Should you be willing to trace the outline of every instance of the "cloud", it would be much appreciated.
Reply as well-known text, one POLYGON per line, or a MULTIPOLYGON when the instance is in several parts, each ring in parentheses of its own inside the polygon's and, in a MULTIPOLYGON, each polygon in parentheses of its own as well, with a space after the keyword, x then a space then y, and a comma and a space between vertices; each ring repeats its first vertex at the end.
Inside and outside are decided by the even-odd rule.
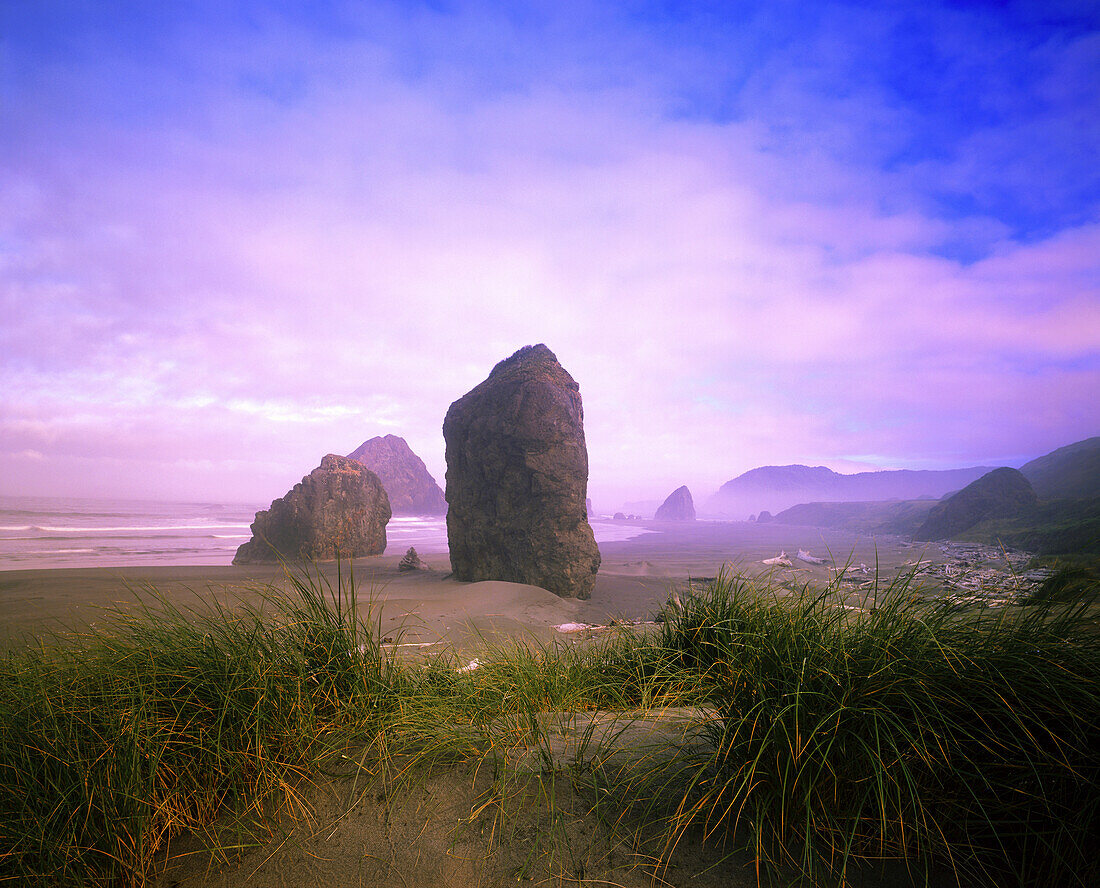
POLYGON ((624 18, 600 5, 581 6, 577 20, 551 7, 508 18, 461 6, 454 15, 375 4, 312 21, 264 11, 248 21, 181 17, 116 33, 99 26, 63 34, 79 51, 54 54, 17 40, 17 59, 37 61, 15 83, 17 132, 0 146, 0 302, 7 322, 0 331, 0 449, 11 459, 36 449, 80 490, 89 466, 113 460, 112 481, 139 491, 152 464, 181 477, 161 486, 264 500, 281 493, 329 451, 348 452, 372 434, 402 433, 442 481, 441 420, 448 406, 519 345, 545 340, 582 385, 595 490, 604 499, 663 494, 687 480, 698 497, 753 464, 800 461, 841 465, 845 459, 956 464, 1047 450, 1096 431, 1087 408, 1099 393, 1098 278, 1098 213, 1077 158, 1092 129, 1056 144, 1052 135, 1082 119, 1094 99, 1080 88, 1095 58, 1092 37, 1053 29, 1034 47, 1011 27, 976 14, 832 8, 817 17, 761 6, 743 20, 669 21, 647 6, 624 18), (1031 64, 1041 73, 1019 107, 1006 95, 1031 64), (934 58, 943 79, 920 85, 926 59, 934 58))

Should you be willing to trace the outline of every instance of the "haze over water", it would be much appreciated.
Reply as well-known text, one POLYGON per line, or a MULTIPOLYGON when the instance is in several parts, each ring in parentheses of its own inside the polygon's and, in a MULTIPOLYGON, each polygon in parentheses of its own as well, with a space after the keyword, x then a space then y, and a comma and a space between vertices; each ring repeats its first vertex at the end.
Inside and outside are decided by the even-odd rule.
MULTIPOLYGON (((250 525, 259 506, 244 504, 165 502, 76 498, 0 496, 0 570, 143 566, 229 565, 237 548, 251 537, 250 525)), ((443 516, 421 517, 396 516, 387 524, 387 555, 402 554, 411 546, 423 554, 447 552, 446 520, 443 516)), ((642 532, 638 527, 593 520, 592 525, 598 543, 628 539, 642 532)))

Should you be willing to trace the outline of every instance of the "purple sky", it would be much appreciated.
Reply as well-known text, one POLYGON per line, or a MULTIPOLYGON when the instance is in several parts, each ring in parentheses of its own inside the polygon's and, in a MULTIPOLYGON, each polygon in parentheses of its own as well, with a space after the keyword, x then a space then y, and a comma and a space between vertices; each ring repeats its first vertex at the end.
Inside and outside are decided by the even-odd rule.
POLYGON ((1014 464, 1100 431, 1100 22, 1095 3, 567 3, 65 3, 16 1, 0 7, 0 493, 270 501, 333 452, 346 453, 375 434, 402 434, 442 484, 445 409, 520 345, 544 341, 581 385, 591 466, 590 491, 599 506, 662 496, 686 482, 699 500, 754 465, 800 462, 842 469, 1014 464))

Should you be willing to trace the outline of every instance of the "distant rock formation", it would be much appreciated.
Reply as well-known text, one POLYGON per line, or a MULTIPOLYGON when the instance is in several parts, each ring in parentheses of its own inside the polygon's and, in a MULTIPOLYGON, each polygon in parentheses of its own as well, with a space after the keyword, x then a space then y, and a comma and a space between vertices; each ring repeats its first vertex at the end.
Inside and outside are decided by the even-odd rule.
POLYGON ((938 471, 920 470, 891 470, 843 475, 822 466, 789 465, 785 466, 768 466, 752 469, 725 483, 698 511, 705 516, 734 518, 764 509, 776 512, 801 503, 818 502, 844 502, 931 498, 937 499, 970 483, 989 471, 991 466, 938 471))
POLYGON ((330 453, 322 459, 321 464, 283 497, 273 501, 269 509, 257 513, 251 528, 253 535, 250 541, 240 546, 234 558, 234 564, 277 561, 280 556, 288 560, 321 561, 381 554, 386 546, 386 526, 392 514, 385 489, 376 475, 357 461, 330 453))
POLYGON ((914 537, 919 540, 949 539, 963 533, 983 521, 994 519, 1018 518, 1034 512, 1037 505, 1037 497, 1026 477, 1018 469, 1000 468, 991 471, 947 499, 934 506, 914 537))
POLYGON ((1041 499, 1088 498, 1100 496, 1100 437, 1093 437, 1057 449, 1022 466, 1020 471, 1028 480, 1041 499))
POLYGON ((657 500, 644 500, 640 501, 632 501, 626 502, 621 505, 621 509, 628 517, 633 518, 645 519, 654 517, 657 509, 662 503, 657 500))
POLYGON ((447 463, 446 486, 448 537, 453 573, 460 580, 503 580, 539 586, 564 597, 589 598, 601 559, 585 510, 588 464, 579 387, 544 344, 524 347, 495 366, 487 379, 449 407, 443 426, 447 463))
POLYGON ((409 571, 424 570, 429 569, 419 556, 414 547, 410 547, 401 561, 398 566, 399 571, 405 572, 409 571))
POLYGON ((687 486, 681 486, 667 497, 662 505, 656 510, 655 519, 659 521, 696 521, 696 514, 691 494, 687 486))
POLYGON ((766 510, 762 510, 755 521, 759 524, 772 522, 774 518, 770 511, 766 510))
POLYGON ((394 515, 443 515, 447 510, 447 504, 443 493, 423 462, 410 448, 403 438, 393 435, 369 439, 349 454, 348 458, 359 461, 378 476, 387 492, 394 515))
POLYGON ((627 520, 627 516, 622 512, 615 512, 612 519, 618 521, 623 520, 627 520))
POLYGON ((592 500, 590 498, 586 498, 585 503, 586 515, 591 516, 593 512, 592 500))

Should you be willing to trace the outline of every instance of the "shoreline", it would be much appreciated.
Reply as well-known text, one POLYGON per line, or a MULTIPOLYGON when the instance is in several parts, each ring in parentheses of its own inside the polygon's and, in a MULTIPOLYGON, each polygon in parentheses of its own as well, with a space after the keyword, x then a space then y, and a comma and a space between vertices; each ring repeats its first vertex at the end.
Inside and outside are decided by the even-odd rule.
MULTIPOLYGON (((542 642, 563 638, 552 627, 571 622, 592 624, 647 619, 663 605, 672 589, 692 578, 714 577, 723 567, 761 573, 769 570, 760 562, 785 550, 790 556, 803 547, 828 560, 820 566, 795 561, 783 576, 822 584, 831 578, 832 557, 841 567, 848 559, 892 572, 918 556, 930 561, 943 561, 938 545, 914 546, 895 539, 878 539, 816 528, 729 522, 662 523, 637 520, 629 525, 638 532, 632 538, 599 543, 602 561, 590 600, 560 598, 538 587, 493 581, 468 583, 451 579, 447 552, 421 552, 429 571, 399 572, 397 566, 405 551, 363 558, 339 565, 346 579, 353 574, 361 602, 373 599, 380 608, 384 636, 403 634, 409 643, 452 643, 457 651, 525 636, 542 642)), ((172 604, 186 608, 213 604, 260 603, 262 585, 284 586, 286 578, 279 564, 158 566, 68 567, 0 570, 0 646, 11 647, 61 631, 94 629, 113 605, 129 612, 140 608, 139 599, 159 595, 172 604)), ((337 564, 331 561, 317 566, 325 578, 335 585, 337 564)))

